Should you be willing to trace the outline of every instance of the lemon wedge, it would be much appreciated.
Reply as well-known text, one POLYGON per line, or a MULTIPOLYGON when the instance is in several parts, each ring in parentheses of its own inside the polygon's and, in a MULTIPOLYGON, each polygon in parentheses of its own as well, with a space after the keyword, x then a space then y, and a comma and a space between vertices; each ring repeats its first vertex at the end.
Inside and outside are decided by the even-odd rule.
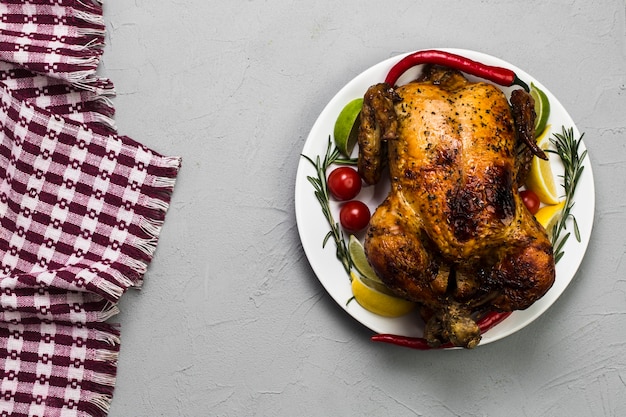
POLYGON ((549 117, 550 111, 550 105, 549 100, 544 92, 537 87, 532 82, 531 85, 530 94, 534 100, 534 107, 536 115, 535 124, 535 137, 539 137, 543 133, 547 126, 547 122, 549 117))
MULTIPOLYGON (((526 187, 536 193, 542 203, 550 205, 559 204, 559 199, 557 193, 557 188, 551 166, 549 160, 544 160, 534 156, 532 160, 530 169, 526 183, 526 187)), ((537 140, 537 145, 544 150, 549 147, 549 139, 550 125, 548 125, 542 134, 537 140)), ((549 157, 550 153, 546 153, 549 157)))
POLYGON ((372 285, 371 281, 362 278, 357 274, 351 271, 351 277, 352 281, 351 286, 352 292, 355 299, 363 308, 375 314, 386 317, 399 317, 407 314, 415 308, 415 303, 410 301, 393 296, 370 286, 368 284, 372 285))
POLYGON ((334 129, 334 139, 336 147, 344 156, 349 158, 355 146, 358 137, 359 123, 357 123, 363 102, 363 98, 358 98, 351 101, 343 108, 335 122, 334 129))
POLYGON ((558 223, 562 216, 563 211, 565 207, 565 200, 557 204, 543 207, 536 213, 535 217, 540 224, 545 228, 549 235, 551 235, 553 227, 558 223))

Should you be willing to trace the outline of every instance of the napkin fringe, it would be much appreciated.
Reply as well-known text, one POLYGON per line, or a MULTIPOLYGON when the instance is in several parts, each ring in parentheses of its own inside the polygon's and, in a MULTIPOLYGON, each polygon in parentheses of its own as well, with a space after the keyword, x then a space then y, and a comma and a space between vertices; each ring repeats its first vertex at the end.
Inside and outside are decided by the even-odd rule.
POLYGON ((76 0, 75 4, 72 9, 74 12, 74 16, 86 22, 90 23, 104 27, 105 23, 104 20, 102 2, 101 0, 76 0))
POLYGON ((146 197, 136 209, 136 213, 139 217, 138 225, 143 235, 135 237, 129 244, 132 253, 127 253, 123 263, 129 270, 122 274, 118 279, 124 288, 133 287, 140 288, 143 283, 143 277, 156 251, 159 238, 165 220, 166 212, 170 209, 171 195, 176 182, 176 177, 181 165, 181 157, 161 157, 159 163, 150 167, 149 172, 154 178, 146 189, 146 197), (129 286, 124 286, 130 282, 129 286))
POLYGON ((113 299, 118 300, 124 293, 126 289, 135 285, 134 281, 125 274, 116 270, 112 270, 110 274, 112 279, 114 282, 108 280, 104 280, 99 284, 99 288, 105 293, 109 295, 113 299))
POLYGON ((125 262, 125 266, 129 269, 128 276, 132 276, 135 278, 128 281, 130 282, 129 287, 133 286, 138 288, 141 287, 143 281, 142 276, 146 273, 147 269, 147 261, 139 259, 132 258, 128 258, 125 262))
POLYGON ((163 172, 166 176, 157 177, 152 183, 147 197, 136 210, 138 217, 138 226, 144 236, 137 236, 128 243, 129 247, 125 257, 119 260, 125 267, 118 270, 107 271, 111 276, 112 280, 102 280, 98 287, 114 300, 119 299, 129 287, 141 288, 143 284, 143 275, 147 272, 148 266, 155 254, 167 211, 170 206, 170 198, 176 181, 175 177, 180 166, 180 157, 163 158, 163 172))
POLYGON ((165 212, 168 208, 169 206, 169 202, 165 200, 158 198, 148 198, 145 203, 145 207, 149 209, 154 210, 161 212, 165 212))
POLYGON ((69 81, 73 83, 88 80, 91 78, 97 78, 94 75, 99 64, 105 42, 106 27, 103 14, 102 2, 93 0, 82 1, 78 0, 70 10, 72 14, 73 22, 76 28, 76 33, 81 39, 81 44, 71 46, 79 56, 75 57, 69 61, 75 65, 87 67, 85 71, 76 71, 70 74, 69 81))
POLYGON ((90 380, 83 380, 83 389, 86 394, 85 402, 82 403, 82 409, 92 416, 105 417, 108 413, 111 405, 116 378, 120 344, 120 334, 118 326, 104 323, 100 323, 93 326, 96 331, 94 337, 98 344, 95 355, 94 360, 98 362, 97 368, 93 369, 90 380))
POLYGON ((99 417, 105 417, 108 415, 112 400, 112 395, 97 395, 92 398, 89 401, 85 406, 85 410, 90 416, 99 417))
POLYGON ((176 182, 176 178, 170 177, 158 177, 154 182, 153 184, 155 187, 173 189, 174 186, 176 182))
POLYGON ((78 3, 86 7, 100 7, 101 9, 103 2, 102 0, 101 0, 77 0, 77 4, 78 3), (92 4, 90 6, 87 4, 85 4, 85 1, 92 4))
POLYGON ((104 126, 104 127, 113 130, 111 131, 116 131, 117 127, 115 122, 112 118, 105 115, 100 112, 93 113, 94 117, 93 123, 97 123, 104 126))
MULTIPOLYGON (((96 330, 95 339, 96 340, 103 343, 107 348, 119 346, 120 342, 120 336, 119 325, 104 323, 92 323, 91 326, 96 330)), ((112 358, 110 355, 117 354, 117 350, 112 351, 110 350, 98 350, 98 355, 105 355, 103 356, 96 356, 96 359, 106 361, 112 358)), ((112 357, 117 358, 117 356, 112 357)))
POLYGON ((89 103, 91 104, 93 111, 91 112, 92 122, 93 123, 102 125, 114 132, 116 132, 117 128, 115 120, 113 118, 115 111, 112 99, 116 94, 115 88, 112 82, 107 78, 95 77, 91 77, 94 81, 91 83, 82 84, 78 81, 78 87, 90 92, 89 103))
POLYGON ((105 85, 107 80, 101 77, 95 77, 92 70, 84 70, 80 71, 76 71, 67 74, 67 80, 76 87, 91 92, 97 96, 93 99, 98 99, 103 96, 116 96, 116 91, 112 85, 105 85))
POLYGON ((97 320, 103 322, 115 316, 120 313, 120 309, 119 308, 116 304, 109 301, 106 301, 108 302, 104 305, 97 318, 97 320))
MULTIPOLYGON (((141 276, 147 269, 148 264, 155 254, 159 237, 163 224, 163 220, 159 219, 152 219, 144 217, 140 219, 139 224, 140 229, 146 234, 147 238, 136 238, 133 243, 134 247, 140 251, 143 255, 142 257, 144 260, 136 271, 141 276)), ((142 283, 141 277, 136 281, 135 286, 140 287, 142 283)))
MULTIPOLYGON (((93 7, 86 4, 80 1, 76 2, 80 4, 86 9, 82 10, 78 9, 75 12, 74 17, 83 21, 96 25, 101 26, 105 26, 104 18, 102 14, 98 13, 97 8, 98 10, 97 4, 93 7)), ((101 31, 104 32, 104 30, 101 31)))
MULTIPOLYGON (((106 95, 114 95, 115 92, 109 80, 97 76, 96 71, 100 61, 105 43, 106 28, 101 1, 93 0, 78 0, 71 10, 77 35, 83 40, 80 44, 71 46, 77 56, 69 58, 69 62, 75 66, 85 68, 81 70, 78 69, 66 74, 65 78, 72 84, 79 88, 92 92, 97 96, 106 95)), ((114 128, 111 120, 103 119, 105 125, 114 128)))

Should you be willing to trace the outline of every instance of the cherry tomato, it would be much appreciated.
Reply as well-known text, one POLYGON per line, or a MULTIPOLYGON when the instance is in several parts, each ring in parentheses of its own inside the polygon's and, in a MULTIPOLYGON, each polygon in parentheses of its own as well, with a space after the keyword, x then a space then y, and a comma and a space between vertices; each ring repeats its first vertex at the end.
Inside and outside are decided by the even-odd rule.
POLYGON ((520 192, 520 196, 524 204, 530 212, 533 215, 537 213, 540 207, 540 201, 537 195, 533 191, 529 190, 524 190, 520 192))
POLYGON ((370 209, 362 202, 357 200, 353 200, 343 204, 340 210, 340 221, 343 228, 349 232, 357 232, 362 230, 368 225, 370 218, 370 209))
POLYGON ((362 184, 360 176, 357 171, 349 167, 340 167, 333 170, 328 177, 328 187, 330 192, 337 200, 342 201, 350 200, 357 196, 361 189, 362 184))

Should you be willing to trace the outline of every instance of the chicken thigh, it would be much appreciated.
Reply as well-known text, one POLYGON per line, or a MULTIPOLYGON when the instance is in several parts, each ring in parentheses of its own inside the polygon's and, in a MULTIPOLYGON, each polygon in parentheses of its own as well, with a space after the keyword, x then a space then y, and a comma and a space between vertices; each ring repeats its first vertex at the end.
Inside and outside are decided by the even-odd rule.
POLYGON ((546 232, 525 207, 518 192, 529 158, 533 153, 545 157, 534 143, 532 99, 523 89, 512 92, 511 106, 503 92, 492 84, 469 81, 459 72, 439 67, 428 67, 418 80, 396 88, 383 83, 370 87, 364 97, 359 136, 359 172, 366 183, 373 184, 380 180, 384 167, 388 167, 391 186, 389 194, 372 216, 364 244, 369 262, 384 283, 397 294, 420 304, 420 311, 425 323, 425 337, 432 346, 448 343, 469 348, 476 346, 480 340, 480 332, 476 323, 476 316, 488 310, 509 311, 527 308, 544 295, 555 281, 555 266, 552 247, 546 232))

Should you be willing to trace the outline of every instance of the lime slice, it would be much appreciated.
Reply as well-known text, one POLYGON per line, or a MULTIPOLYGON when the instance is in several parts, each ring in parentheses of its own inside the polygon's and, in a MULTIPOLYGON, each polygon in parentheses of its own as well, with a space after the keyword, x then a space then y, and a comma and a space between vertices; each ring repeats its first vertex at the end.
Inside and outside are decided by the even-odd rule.
POLYGON ((351 276, 352 280, 351 287, 355 300, 365 309, 375 314, 386 317, 399 317, 407 314, 415 308, 415 303, 407 300, 396 297, 380 292, 374 288, 368 286, 364 280, 352 271, 351 276))
MULTIPOLYGON (((536 193, 542 203, 551 205, 560 203, 557 193, 557 188, 551 166, 549 160, 544 160, 535 156, 532 158, 530 170, 526 182, 526 187, 536 193)), ((543 134, 537 139, 537 145, 544 150, 549 147, 549 136, 550 126, 548 125, 544 130, 543 134)), ((546 153, 549 157, 550 153, 546 153)))
POLYGON ((354 235, 350 235, 348 248, 353 264, 360 275, 361 280, 365 285, 378 291, 393 296, 393 292, 382 282, 370 265, 366 257, 363 246, 359 240, 354 235))
POLYGON ((353 235, 350 235, 348 247, 349 252, 353 263, 355 267, 360 274, 367 279, 371 281, 377 282, 382 284, 382 282, 375 272, 371 267, 364 252, 364 248, 360 241, 353 235))
POLYGON ((552 230, 562 216, 563 211, 565 206, 565 200, 557 204, 543 207, 536 213, 535 217, 540 224, 545 228, 549 235, 551 235, 552 230))
POLYGON ((341 111, 335 123, 334 130, 334 138, 336 147, 345 157, 349 158, 355 146, 358 137, 359 123, 356 123, 362 107, 363 102, 363 98, 357 98, 348 103, 341 111))
POLYGON ((550 113, 550 104, 546 94, 532 83, 531 84, 530 94, 534 100, 535 111, 536 115, 535 124, 535 137, 539 137, 545 130, 550 113))

